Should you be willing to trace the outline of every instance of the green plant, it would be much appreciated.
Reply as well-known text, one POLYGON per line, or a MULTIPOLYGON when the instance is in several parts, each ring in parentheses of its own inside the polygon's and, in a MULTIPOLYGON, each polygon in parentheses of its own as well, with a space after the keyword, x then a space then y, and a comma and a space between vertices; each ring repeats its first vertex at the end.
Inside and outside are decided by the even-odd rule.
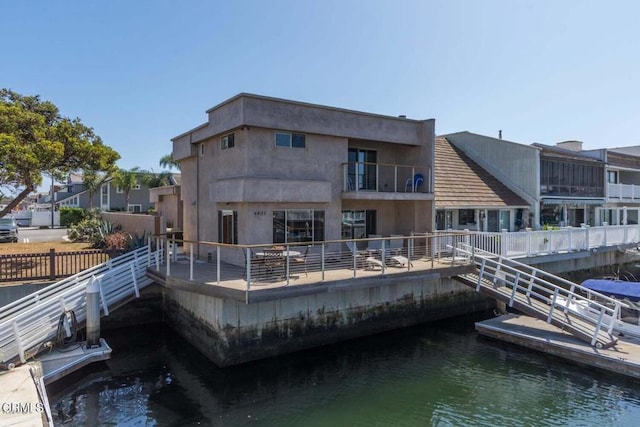
POLYGON ((109 222, 101 219, 94 212, 92 214, 75 225, 70 227, 67 232, 69 239, 75 242, 87 242, 91 243, 93 247, 100 248, 105 247, 106 243, 106 237, 120 230, 120 226, 115 226, 109 222))
POLYGON ((85 218, 88 214, 84 209, 77 207, 60 207, 60 225, 66 227, 73 225, 78 223, 85 218))
POLYGON ((148 234, 145 230, 142 234, 143 235, 138 235, 137 233, 133 235, 129 235, 129 241, 128 250, 131 251, 143 247, 147 244, 148 234))

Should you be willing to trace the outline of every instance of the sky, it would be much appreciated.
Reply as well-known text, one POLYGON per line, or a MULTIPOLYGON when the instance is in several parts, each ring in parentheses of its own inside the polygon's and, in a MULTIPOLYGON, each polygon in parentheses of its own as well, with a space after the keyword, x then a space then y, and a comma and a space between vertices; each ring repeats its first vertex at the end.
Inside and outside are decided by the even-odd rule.
POLYGON ((64 117, 78 117, 121 155, 118 167, 160 171, 159 159, 173 150, 170 139, 207 121, 205 111, 238 93, 243 92, 393 116, 436 120, 436 135, 467 130, 496 138, 500 129, 504 139, 525 144, 580 140, 586 149, 638 145, 637 124, 640 113, 640 1, 541 0, 267 0, 204 1, 186 0, 22 1, 0 0, 0 86, 27 95, 37 95, 56 104, 64 117))

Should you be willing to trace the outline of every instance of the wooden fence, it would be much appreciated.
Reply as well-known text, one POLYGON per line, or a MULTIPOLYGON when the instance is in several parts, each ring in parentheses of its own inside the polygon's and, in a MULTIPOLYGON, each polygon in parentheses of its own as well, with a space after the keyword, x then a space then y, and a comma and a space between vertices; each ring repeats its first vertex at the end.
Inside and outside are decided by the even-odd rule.
POLYGON ((101 249, 69 252, 56 252, 53 248, 47 253, 23 254, 12 254, 0 255, 0 282, 16 282, 34 280, 54 280, 73 275, 99 264, 105 262, 110 259, 109 254, 101 249))

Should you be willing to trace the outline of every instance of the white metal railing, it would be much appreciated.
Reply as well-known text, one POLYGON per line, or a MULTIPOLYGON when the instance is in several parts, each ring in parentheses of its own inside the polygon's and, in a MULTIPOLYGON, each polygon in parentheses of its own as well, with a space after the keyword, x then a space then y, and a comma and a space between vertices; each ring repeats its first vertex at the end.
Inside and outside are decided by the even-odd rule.
POLYGON ((379 192, 424 193, 431 193, 432 191, 430 168, 411 166, 387 164, 362 162, 350 162, 343 164, 343 192, 350 192, 366 191, 379 192))
POLYGON ((505 287, 510 295, 509 306, 513 306, 515 300, 519 297, 521 302, 534 300, 543 303, 534 305, 536 310, 546 309, 546 323, 551 323, 553 318, 558 322, 563 322, 570 326, 571 322, 566 320, 565 316, 570 312, 572 316, 578 317, 585 323, 592 326, 591 345, 598 345, 598 339, 602 331, 610 335, 614 327, 614 319, 618 318, 622 307, 629 307, 625 303, 598 293, 567 280, 531 266, 503 257, 487 253, 471 247, 460 248, 460 253, 465 253, 473 259, 477 269, 477 279, 476 292, 484 287, 491 291, 498 287, 505 287), (587 305, 590 309, 591 315, 575 311, 570 308, 572 303, 587 305), (588 298, 595 295, 599 296, 597 300, 588 298))
POLYGON ((545 230, 512 232, 503 231, 499 233, 477 232, 472 232, 471 242, 476 248, 511 258, 585 250, 601 247, 640 243, 640 225, 628 225, 608 226, 593 227, 586 226, 580 227, 566 227, 545 230))
POLYGON ((85 320, 86 313, 85 300, 86 287, 92 281, 97 281, 100 288, 100 301, 103 315, 108 315, 110 307, 131 295, 139 296, 139 290, 153 282, 146 274, 147 267, 154 263, 157 265, 164 260, 161 248, 152 251, 151 243, 143 248, 130 252, 67 278, 0 308, 0 363, 4 364, 17 358, 23 363, 30 357, 38 352, 43 344, 55 336, 61 314, 72 310, 78 322, 85 320))
POLYGON ((609 199, 622 200, 634 201, 635 200, 640 200, 640 186, 632 184, 612 183, 608 183, 608 192, 607 194, 609 199))
MULTIPOLYGON (((173 249, 178 242, 182 244, 184 253, 178 261, 174 256, 166 257, 172 261, 158 268, 169 278, 173 273, 172 263, 189 264, 189 280, 193 281, 196 270, 203 271, 197 280, 220 285, 221 281, 244 280, 246 292, 255 284, 276 283, 287 286, 293 280, 309 277, 312 273, 319 273, 315 278, 322 282, 336 277, 334 273, 339 270, 350 270, 350 277, 381 275, 411 271, 417 268, 424 270, 441 263, 454 266, 470 262, 456 255, 456 249, 460 243, 469 243, 469 233, 414 233, 408 236, 398 235, 307 243, 296 243, 260 245, 235 245, 210 242, 200 242, 169 240, 165 250, 166 254, 176 254, 179 250, 173 249), (207 261, 207 269, 197 269, 198 258, 207 261)), ((184 277, 185 269, 179 273, 184 277)))

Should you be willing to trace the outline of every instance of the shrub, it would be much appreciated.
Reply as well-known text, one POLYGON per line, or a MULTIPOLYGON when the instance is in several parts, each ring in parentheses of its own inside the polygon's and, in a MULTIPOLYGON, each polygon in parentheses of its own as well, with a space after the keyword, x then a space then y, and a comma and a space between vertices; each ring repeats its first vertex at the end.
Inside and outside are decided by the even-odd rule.
POLYGON ((89 215, 83 208, 75 207, 60 207, 60 226, 68 227, 77 224, 89 215))
POLYGON ((92 212, 92 214, 75 225, 70 227, 67 232, 69 239, 75 242, 90 242, 94 248, 104 248, 106 244, 106 237, 112 234, 120 229, 120 227, 116 227, 112 224, 103 220, 96 214, 92 212))

